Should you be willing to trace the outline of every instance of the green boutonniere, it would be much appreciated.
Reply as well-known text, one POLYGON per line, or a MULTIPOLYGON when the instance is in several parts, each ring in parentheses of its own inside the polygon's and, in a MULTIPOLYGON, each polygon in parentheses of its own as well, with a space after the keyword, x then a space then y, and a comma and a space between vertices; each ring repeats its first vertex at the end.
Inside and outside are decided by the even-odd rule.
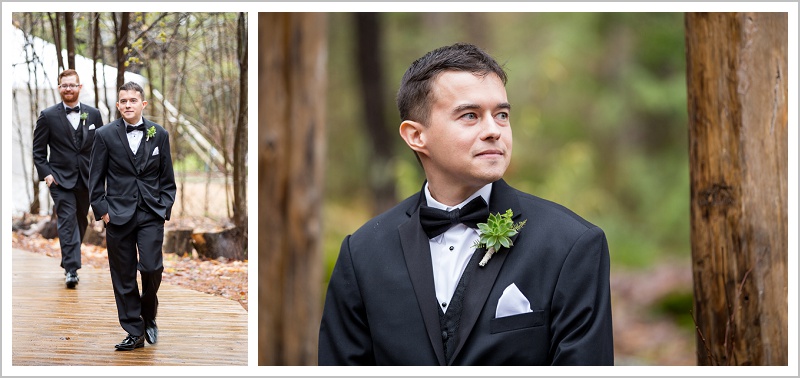
POLYGON ((151 126, 151 127, 147 129, 147 135, 146 141, 147 141, 156 134, 156 130, 154 126, 151 126))
POLYGON ((86 120, 88 117, 88 113, 86 112, 84 112, 80 114, 80 118, 83 122, 84 127, 85 125, 86 120))
POLYGON ((479 229, 480 239, 475 241, 473 248, 486 248, 487 250, 479 264, 481 267, 485 266, 492 255, 498 251, 502 247, 509 248, 514 245, 510 238, 518 233, 519 230, 526 224, 527 220, 514 224, 511 218, 513 217, 513 211, 509 209, 503 214, 490 214, 487 223, 477 223, 479 229))

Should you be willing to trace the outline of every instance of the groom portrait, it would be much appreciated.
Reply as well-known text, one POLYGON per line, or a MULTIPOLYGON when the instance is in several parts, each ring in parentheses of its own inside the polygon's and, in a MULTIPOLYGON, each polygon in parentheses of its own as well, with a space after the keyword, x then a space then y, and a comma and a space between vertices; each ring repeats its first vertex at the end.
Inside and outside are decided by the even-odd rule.
POLYGON ((402 79, 396 99, 401 118, 399 133, 422 165, 426 178, 419 192, 371 220, 344 240, 328 286, 319 334, 319 365, 614 365, 609 274, 609 251, 604 231, 562 206, 515 189, 502 179, 512 155, 511 105, 506 95, 506 72, 490 55, 474 45, 460 43, 433 50, 411 64, 402 79))
POLYGON ((109 266, 120 325, 128 333, 124 340, 114 346, 118 350, 127 351, 143 347, 145 340, 151 344, 157 343, 158 330, 156 322, 158 303, 157 293, 162 279, 163 265, 162 245, 164 234, 164 222, 169 219, 176 194, 176 188, 170 150, 169 133, 161 126, 142 117, 142 113, 147 104, 142 86, 133 82, 128 82, 119 87, 117 107, 122 116, 97 131, 91 153, 90 180, 91 205, 96 218, 105 222, 109 266), (137 282, 137 268, 141 275, 141 296, 137 282))
POLYGON ((88 183, 91 147, 95 132, 103 125, 100 113, 97 109, 79 102, 79 95, 82 87, 77 71, 68 68, 58 75, 58 88, 62 102, 43 110, 37 120, 32 143, 33 159, 40 181, 45 181, 54 203, 54 210, 57 220, 57 230, 61 252, 61 266, 65 271, 65 283, 67 288, 74 288, 79 282, 77 270, 81 268, 81 246, 88 223, 89 194, 88 183))

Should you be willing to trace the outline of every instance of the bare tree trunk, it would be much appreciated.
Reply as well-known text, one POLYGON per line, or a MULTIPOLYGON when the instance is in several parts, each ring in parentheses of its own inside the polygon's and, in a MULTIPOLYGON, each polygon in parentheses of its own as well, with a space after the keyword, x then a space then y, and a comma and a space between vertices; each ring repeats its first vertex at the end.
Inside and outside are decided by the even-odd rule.
POLYGON ((75 69, 75 30, 73 16, 73 12, 64 12, 65 27, 65 31, 67 51, 67 55, 68 63, 69 68, 75 69))
POLYGON ((50 22, 54 43, 57 53, 58 71, 60 72, 64 70, 65 68, 61 51, 62 51, 61 31, 60 24, 60 18, 59 13, 52 13, 48 12, 47 14, 50 22))
MULTIPOLYGON (((116 49, 117 76, 115 89, 121 87, 124 83, 124 74, 126 70, 125 63, 126 59, 126 55, 124 52, 125 48, 129 47, 128 39, 130 19, 130 13, 126 12, 121 12, 121 19, 116 31, 117 32, 116 49)), ((117 109, 116 118, 120 118, 121 116, 120 112, 117 109)))
POLYGON ((322 265, 321 226, 323 175, 325 148, 325 110, 327 39, 327 16, 323 13, 259 13, 259 202, 259 361, 259 365, 317 365, 317 342, 322 301, 321 294, 322 265))
POLYGON ((393 138, 386 124, 385 99, 385 92, 381 43, 380 15, 376 13, 358 12, 353 15, 356 19, 357 64, 362 93, 365 127, 369 137, 371 169, 368 175, 372 191, 373 205, 373 213, 377 214, 389 209, 396 204, 394 170, 391 166, 393 154, 393 138))
MULTIPOLYGON (((180 89, 185 85, 184 80, 186 76, 188 56, 189 49, 185 48, 183 50, 181 65, 181 69, 177 72, 178 78, 177 83, 174 88, 177 109, 183 109, 182 105, 183 97, 180 89)), ((186 169, 182 169, 180 172, 180 215, 184 215, 185 203, 186 169)), ((185 157, 183 154, 182 143, 175 143, 175 159, 182 161, 185 157)), ((190 21, 185 21, 185 40, 189 41, 190 25, 190 21)), ((175 36, 178 34, 178 29, 176 28, 175 36)), ((175 135, 177 135, 177 126, 176 131, 175 135)), ((180 16, 176 16, 178 19, 180 16)))
POLYGON ((96 67, 99 59, 98 58, 100 34, 100 14, 95 12, 91 13, 92 27, 92 46, 91 51, 93 63, 92 72, 92 77, 94 88, 95 108, 100 109, 99 104, 99 100, 100 102, 96 67))
MULTIPOLYGON (((38 119, 37 112, 41 111, 42 108, 39 101, 38 70, 39 64, 28 64, 28 79, 26 83, 29 97, 32 105, 30 111, 30 120, 38 119)), ((33 191, 29 210, 31 214, 37 215, 41 212, 41 207, 39 197, 39 183, 38 172, 32 163, 31 170, 32 174, 31 178, 33 191)), ((27 55, 29 51, 34 52, 32 44, 32 39, 24 29, 23 34, 25 39, 26 47, 31 46, 25 49, 27 62, 31 62, 38 58, 27 55)), ((31 122, 30 135, 32 141, 35 127, 35 122, 31 122)), ((22 158, 23 163, 28 159, 22 158)), ((20 143, 22 143, 23 138, 20 137, 20 143)), ((30 13, 26 14, 30 18, 30 13)))
POLYGON ((788 101, 787 81, 788 15, 784 13, 691 13, 686 15, 687 75, 691 177, 691 232, 696 320, 698 335, 698 363, 706 365, 786 365, 788 361, 788 278, 787 269, 788 247, 787 171, 788 151, 788 101))
POLYGON ((237 21, 237 54, 240 71, 239 84, 239 100, 235 132, 233 158, 233 200, 234 224, 242 230, 245 238, 247 237, 247 204, 246 195, 247 169, 246 165, 247 139, 248 85, 247 87, 248 73, 247 23, 246 13, 239 13, 237 21))

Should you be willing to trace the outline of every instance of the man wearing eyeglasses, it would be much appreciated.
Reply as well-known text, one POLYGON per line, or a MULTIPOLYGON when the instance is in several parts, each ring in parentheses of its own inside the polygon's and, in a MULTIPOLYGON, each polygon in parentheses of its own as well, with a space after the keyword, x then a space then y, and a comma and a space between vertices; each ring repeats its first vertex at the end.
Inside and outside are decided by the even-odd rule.
POLYGON ((54 212, 57 218, 57 227, 61 251, 61 266, 65 271, 65 283, 68 288, 74 288, 79 282, 77 270, 81 268, 81 245, 88 223, 89 193, 88 189, 89 161, 95 130, 103 125, 101 114, 97 109, 79 102, 79 95, 82 86, 77 72, 71 68, 60 73, 58 77, 58 85, 61 102, 42 111, 37 120, 33 140, 33 159, 40 181, 45 181, 54 203, 54 212))

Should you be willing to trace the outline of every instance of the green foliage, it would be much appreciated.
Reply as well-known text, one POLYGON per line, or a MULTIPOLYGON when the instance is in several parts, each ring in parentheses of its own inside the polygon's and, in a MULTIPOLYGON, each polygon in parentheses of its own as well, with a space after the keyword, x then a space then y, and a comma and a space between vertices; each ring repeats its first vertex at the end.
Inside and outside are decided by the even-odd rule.
POLYGON ((671 317, 675 319, 676 323, 688 331, 693 332, 695 327, 691 312, 693 308, 694 300, 693 293, 688 290, 686 291, 675 291, 669 293, 657 301, 653 306, 653 311, 657 314, 671 317))
POLYGON ((483 248, 492 250, 496 252, 500 250, 501 247, 510 248, 513 244, 510 238, 517 234, 520 229, 526 224, 527 220, 514 224, 512 220, 513 214, 513 210, 509 209, 503 214, 490 214, 486 223, 478 223, 480 238, 476 241, 472 247, 476 249, 483 248))

